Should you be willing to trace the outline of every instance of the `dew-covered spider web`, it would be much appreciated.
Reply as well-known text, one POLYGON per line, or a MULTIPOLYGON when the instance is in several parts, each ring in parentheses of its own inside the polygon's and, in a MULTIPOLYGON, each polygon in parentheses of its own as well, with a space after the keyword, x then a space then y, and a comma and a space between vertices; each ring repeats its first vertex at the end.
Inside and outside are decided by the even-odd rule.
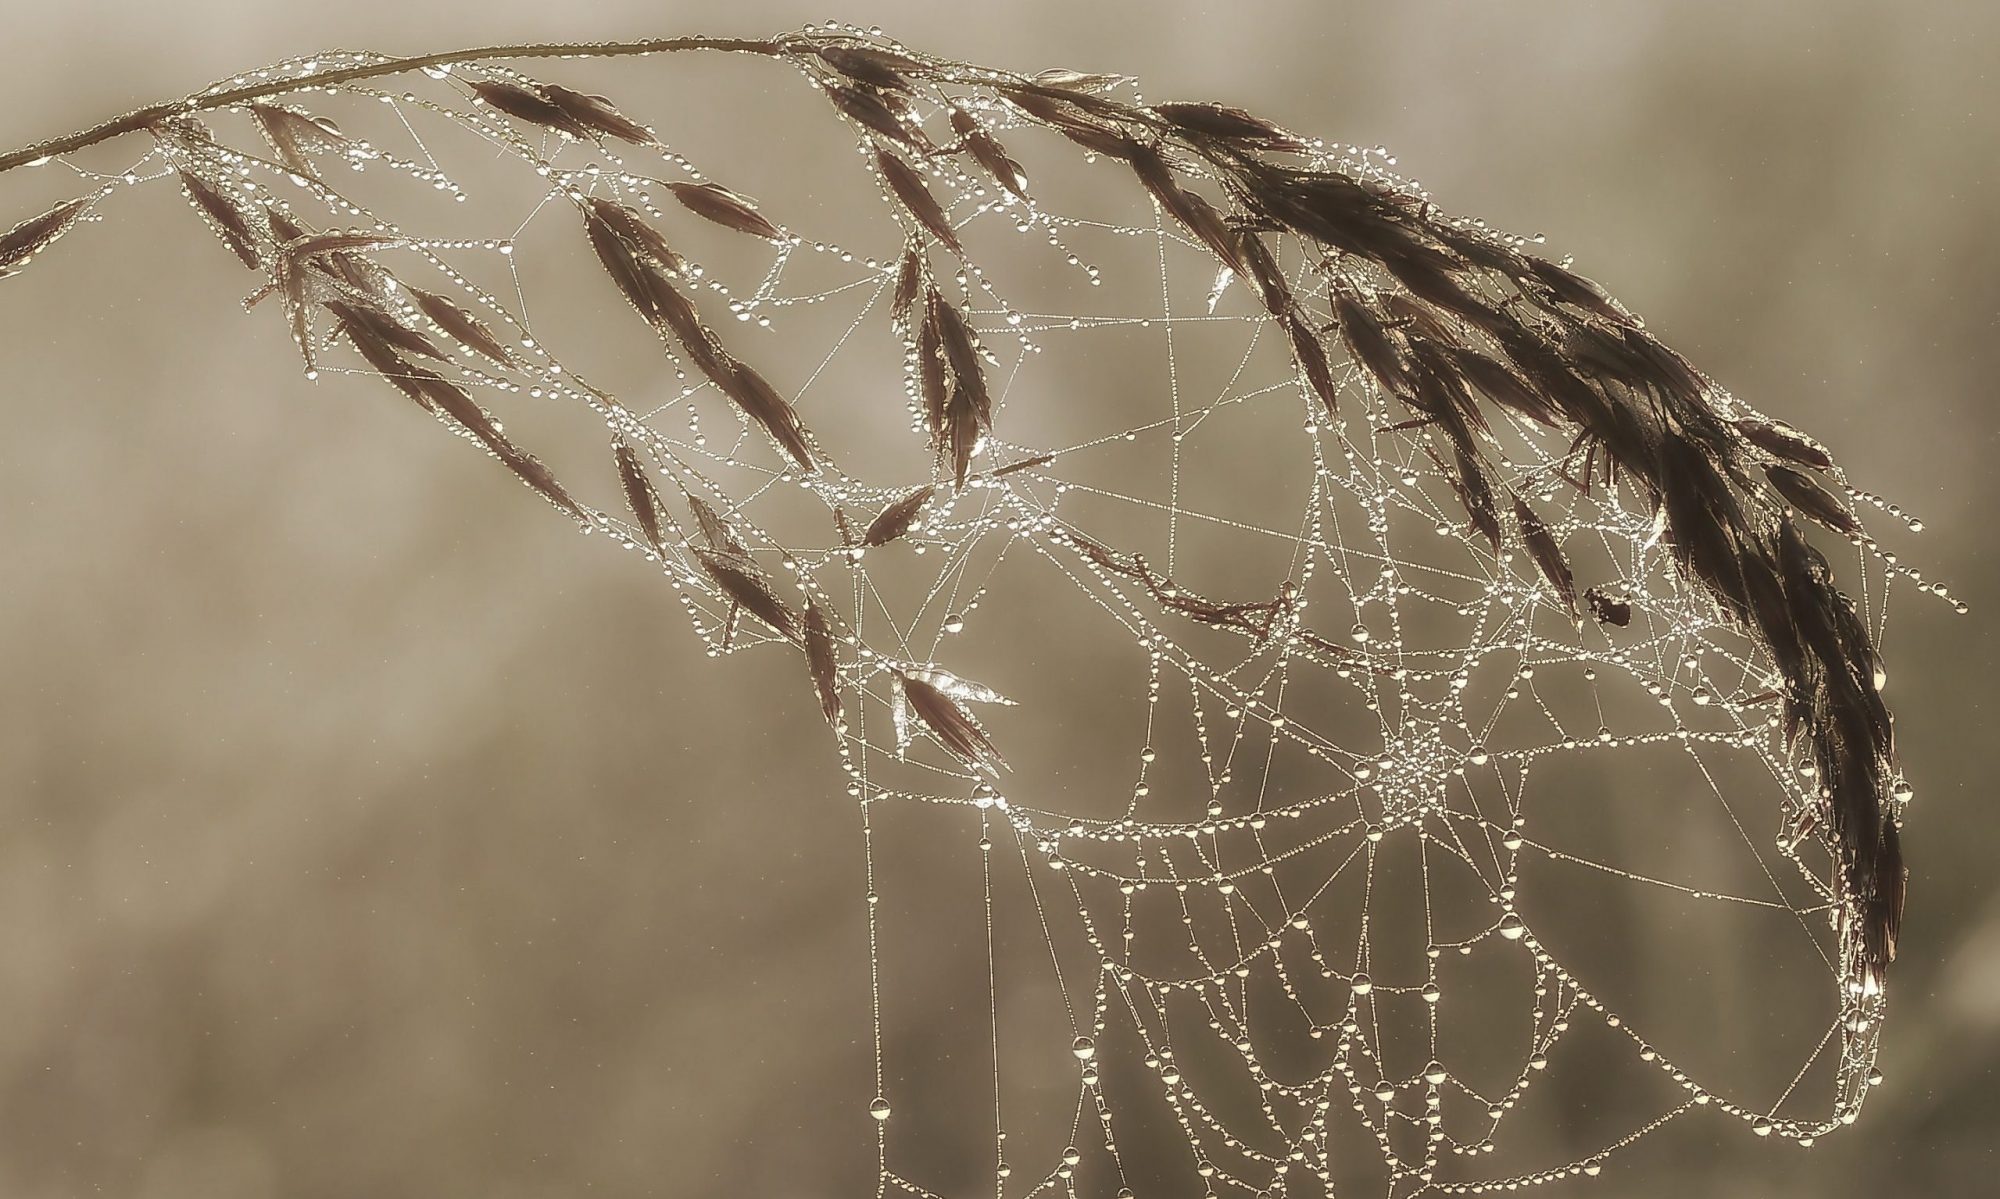
MULTIPOLYGON (((830 729, 784 742, 836 768, 861 832, 854 895, 868 916, 853 975, 810 984, 870 989, 874 1072, 825 1109, 880 1146, 876 1192, 917 1196, 1471 1194, 1607 1172, 1621 1150, 1694 1112, 1722 1113, 1756 1136, 1807 1144, 1855 1119, 1872 1084, 1901 871, 1866 873, 1910 795, 1875 709, 1890 583, 1942 594, 1863 532, 1853 510, 1901 511, 1852 485, 1816 444, 1695 373, 1598 288, 1521 241, 1445 215, 1383 152, 1293 135, 1218 105, 1152 105, 1131 81, 1065 71, 1018 77, 930 59, 856 30, 828 27, 762 48, 812 83, 780 98, 771 64, 676 55, 624 65, 671 100, 610 102, 485 62, 319 84, 382 60, 332 53, 225 82, 218 93, 298 77, 316 86, 161 123, 142 162, 107 174, 58 157, 95 190, 31 251, 136 183, 175 184, 262 282, 251 320, 289 327, 322 385, 381 377, 511 468, 555 507, 657 569, 711 656, 790 655, 798 691, 745 708, 824 712, 830 729), (1819 521, 1849 598, 1836 596, 1789 508, 1819 521), (429 211, 391 214, 369 186, 434 191, 429 211), (487 238, 438 238, 470 211, 513 214, 487 238), (1842 790, 1872 761, 1879 813, 1842 790), (717 100, 719 80, 752 74, 751 101, 717 100), (1774 607, 1805 631, 1774 654, 1774 607)), ((822 796, 765 796, 782 856, 785 806, 822 796)))

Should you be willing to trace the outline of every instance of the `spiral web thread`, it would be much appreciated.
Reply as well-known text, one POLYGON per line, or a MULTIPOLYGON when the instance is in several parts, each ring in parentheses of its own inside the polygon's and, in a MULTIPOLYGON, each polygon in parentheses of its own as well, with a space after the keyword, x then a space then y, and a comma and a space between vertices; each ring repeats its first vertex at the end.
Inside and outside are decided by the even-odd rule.
MULTIPOLYGON (((431 147, 454 129, 533 167, 543 200, 506 239, 426 240, 356 203, 297 158, 281 164, 190 123, 167 129, 132 170, 105 176, 57 159, 96 187, 92 200, 181 171, 218 187, 228 209, 196 208, 228 240, 231 211, 280 290, 306 213, 380 236, 343 249, 359 267, 310 275, 284 302, 293 314, 327 300, 371 305, 422 341, 465 339, 412 304, 411 284, 444 291, 498 331, 505 352, 411 359, 471 396, 592 410, 646 482, 597 507, 446 404, 433 409, 450 430, 482 444, 582 526, 658 563, 712 656, 815 646, 828 657, 824 699, 865 838, 879 1192, 944 1195, 903 1165, 899 983, 914 969, 897 948, 906 920, 878 894, 898 873, 882 827, 918 812, 930 853, 977 846, 985 1027, 995 1195, 1474 1193, 1599 1173, 1614 1152, 1700 1106, 1802 1145, 1855 1118, 1871 1083, 1884 997, 1855 960, 1818 786, 1787 741, 1770 657, 1677 564, 1649 501, 1591 461, 1570 430, 1495 409, 1479 438, 1504 496, 1505 543, 1470 533, 1446 439, 1327 338, 1337 397, 1320 395, 1256 294, 1100 147, 1071 145, 993 90, 1002 75, 919 57, 870 32, 829 26, 776 44, 816 86, 863 86, 870 58, 924 78, 897 122, 938 131, 953 104, 995 137, 1043 139, 1136 204, 1070 215, 1015 193, 961 152, 910 155, 957 236, 1055 269, 1059 285, 1020 283, 928 244, 924 278, 976 334, 997 413, 967 452, 962 487, 924 381, 922 315, 889 316, 915 251, 937 237, 892 185, 882 191, 902 229, 849 248, 783 228, 764 274, 743 284, 685 264, 676 274, 703 307, 779 333, 827 322, 838 334, 795 396, 805 424, 828 432, 854 397, 819 398, 811 382, 853 342, 897 331, 911 435, 878 482, 850 475, 817 436, 807 472, 669 344, 676 382, 664 402, 630 407, 557 363, 530 325, 518 272, 506 297, 475 280, 535 224, 561 223, 587 197, 615 198, 676 236, 695 221, 661 187, 703 176, 672 147, 557 135, 469 96, 467 80, 539 86, 502 66, 436 68, 420 91, 302 84, 284 103, 369 100, 392 109, 409 149, 332 134, 315 156, 464 196, 431 147), (1540 929, 1531 891, 1579 876, 1741 911, 1805 945, 1832 999, 1789 1084, 1751 1096, 1710 1089, 1560 957, 1540 929), (1537 814, 1578 800, 1540 778, 1648 749, 1674 757, 1743 855, 1740 890, 1679 881, 1542 837, 1537 814), (1091 766, 1125 776, 1115 795, 1081 794, 1001 759, 1052 721, 1089 722, 1029 667, 966 651, 1027 577, 1064 635, 1129 650, 1116 680, 1144 720, 1109 722, 1091 766), (1652 1112, 1566 1160, 1493 1168, 1500 1139, 1575 1029, 1665 1081, 1652 1112), (1035 409, 1066 386, 1053 364, 1129 352, 1134 337, 1152 364, 1121 385, 1149 415, 1079 437, 1039 441, 1035 409), (1074 1095, 1038 1161, 1008 1140, 1017 1071, 1074 1095), (1484 1038, 1485 1065, 1461 1068, 1450 1029, 1453 1014, 1517 1003, 1512 1032, 1484 1038), (1010 1030, 1008 997, 1025 970, 1057 989, 1061 1017, 1010 1030), (1510 961, 1521 968, 1512 999, 1459 985, 1455 959, 1510 961), (1573 597, 1510 534, 1542 523, 1576 573, 1573 597), (1283 477, 1286 503, 1246 509, 1215 483, 1246 472, 1283 477), (1137 249, 1153 271, 1105 289, 1098 256, 1129 261, 1137 249), (934 445, 926 491, 912 492, 927 437, 934 445), (1229 457, 1272 437, 1268 460, 1229 457)), ((1325 312, 1335 280, 1378 305, 1393 337, 1420 321, 1391 272, 1285 232, 1265 231, 1298 304, 1325 312)), ((1313 168, 1420 199, 1384 153, 1311 141, 1288 147, 1313 168)), ((1857 533, 1860 611, 1878 644, 1892 579, 1945 593, 1857 533)), ((339 357, 320 311, 297 333, 317 372, 384 374, 339 357)), ((302 79, 375 59, 329 53, 229 81, 302 79)), ((1139 105, 1129 82, 1062 74, 1041 82, 1139 105)), ((1765 419, 1711 384, 1707 400, 1732 421, 1765 419)), ((1836 491, 1920 526, 1828 468, 1836 491)), ((865 158, 884 133, 846 112, 865 158)), ((1214 178, 1182 163, 1191 188, 1214 178)))

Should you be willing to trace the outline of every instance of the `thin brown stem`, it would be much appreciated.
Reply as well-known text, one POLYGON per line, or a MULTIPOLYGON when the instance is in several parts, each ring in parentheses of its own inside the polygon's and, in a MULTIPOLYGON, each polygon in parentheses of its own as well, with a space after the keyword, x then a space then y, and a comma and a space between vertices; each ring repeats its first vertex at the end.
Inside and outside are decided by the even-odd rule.
POLYGON ((395 59, 242 86, 145 107, 73 134, 46 140, 0 157, 0 174, 45 159, 83 149, 141 129, 166 118, 223 108, 285 94, 309 87, 323 87, 422 69, 474 61, 535 58, 612 58, 698 50, 776 56, 784 52, 781 41, 705 37, 701 36, 612 43, 535 43, 472 48, 395 59))

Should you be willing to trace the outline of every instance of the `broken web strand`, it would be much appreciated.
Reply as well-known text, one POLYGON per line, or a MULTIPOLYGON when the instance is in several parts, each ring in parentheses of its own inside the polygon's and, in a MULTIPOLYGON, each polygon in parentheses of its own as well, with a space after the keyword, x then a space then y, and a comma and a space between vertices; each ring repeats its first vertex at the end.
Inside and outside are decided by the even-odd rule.
MULTIPOLYGON (((964 490, 936 472, 925 513, 889 546, 781 543, 758 524, 778 492, 800 485, 840 521, 887 506, 902 489, 848 478, 833 461, 771 467, 758 423, 739 412, 725 447, 703 432, 719 387, 676 352, 680 397, 641 416, 558 364, 532 334, 518 269, 511 311, 441 255, 510 252, 508 241, 438 241, 403 235, 316 178, 289 178, 338 218, 367 221, 434 268, 508 334, 521 358, 483 364, 461 349, 448 366, 468 392, 582 403, 664 483, 659 545, 639 521, 569 499, 568 514, 661 564, 712 655, 792 639, 745 607, 823 604, 838 629, 839 754, 862 815, 881 1188, 933 1194, 894 1168, 882 943, 896 932, 879 917, 876 810, 909 805, 978 811, 997 1195, 1076 1191, 1077 1167, 1101 1149, 1120 1188, 1133 1181, 1103 1074, 1113 1033, 1137 1036, 1134 1057, 1179 1128, 1187 1165, 1212 1193, 1331 1188, 1335 1158, 1355 1150, 1350 1113, 1381 1156, 1388 1194, 1476 1192, 1599 1172, 1607 1155, 1698 1106, 1733 1114, 1757 1132, 1806 1142, 1854 1118, 1869 1084, 1882 1000, 1849 970, 1847 945, 1814 943, 1842 996, 1840 1014, 1784 1092, 1758 1108, 1722 1096, 1676 1066, 1565 966, 1520 913, 1520 862, 1532 855, 1696 899, 1778 911, 1818 938, 1847 911, 1813 851, 1818 800, 1776 731, 1770 671, 1674 564, 1640 496, 1575 468, 1576 447, 1509 412, 1480 443, 1498 454, 1497 482, 1528 501, 1561 545, 1593 540, 1616 572, 1597 578, 1640 634, 1618 640, 1586 613, 1571 637, 1537 631, 1558 598, 1515 545, 1489 552, 1465 531, 1438 438, 1361 363, 1336 359, 1334 410, 1292 363, 1254 362, 1275 323, 1241 299, 1251 280, 1214 280, 1214 260, 1155 197, 1147 223, 1058 216, 996 187, 963 162, 925 155, 918 173, 958 232, 1012 223, 1097 287, 1101 272, 1072 243, 1150 240, 1158 251, 1158 314, 1070 316, 1017 311, 976 263, 925 270, 937 296, 964 309, 1002 413, 1044 346, 1146 329, 1163 333, 1166 415, 1051 450, 983 434, 964 490), (1146 734, 1123 815, 1085 817, 1013 801, 1014 782, 979 753, 977 709, 1002 693, 937 661, 979 616, 988 589, 1021 559, 1049 566, 1146 657, 1146 734), (1683 746, 1771 887, 1771 897, 1719 892, 1620 867, 1528 836, 1537 769, 1569 758, 1654 744, 1683 746), (996 922, 994 831, 1010 831, 1080 1064, 1071 1140, 1045 1172, 1010 1165, 996 922), (1618 1031, 1683 1097, 1583 1159, 1506 1177, 1443 1176, 1495 1151, 1499 1132, 1567 1032, 1584 1017, 1618 1031), (1187 501, 1182 484, 1201 474, 1187 441, 1239 409, 1297 410, 1311 453, 1309 496, 1295 522, 1216 516, 1187 501), (1524 1063, 1504 1088, 1475 1090, 1440 1057, 1441 960, 1495 943, 1525 950, 1535 979, 1524 1063), (1197 526, 1285 544, 1290 563, 1275 599, 1206 596, 1177 585, 1184 539, 1197 526), (1757 842, 1767 815, 1737 812, 1702 754, 1749 753, 1790 798, 1779 853, 1792 861, 1809 897, 1786 893, 1757 842), (1384 847, 1415 839, 1424 968, 1377 968, 1384 847), (1208 1035, 1229 1046, 1261 1096, 1247 1127, 1203 1099, 1174 1049, 1208 1035), (1288 688, 1313 673, 1335 675, 1379 722, 1370 746, 1316 731, 1313 715, 1286 707, 1288 688), (1257 1048, 1266 1003, 1251 977, 1268 978, 1330 1054, 1324 1068, 1280 1079, 1282 1055, 1257 1048), (1185 376, 1176 334, 1221 324, 1246 333, 1234 375, 1205 402, 1185 376), (1498 912, 1470 936, 1438 933, 1432 878, 1449 866, 1478 878, 1498 912), (1618 734, 1597 693, 1598 672, 1636 681, 1676 718, 1673 729, 1618 734), (1166 524, 1163 570, 1105 540, 1085 500, 1157 516, 1166 524), (1165 495, 1090 477, 1091 455, 1166 441, 1165 495), (742 549, 735 591, 695 551, 724 548, 680 511, 679 492, 711 504, 742 549), (1152 816, 1152 781, 1183 765, 1210 794, 1204 817, 1152 816), (1821 1054, 1839 1057, 1830 1115, 1777 1114, 1821 1054), (1425 647, 1405 622, 1428 603, 1475 617, 1463 646, 1425 647), (942 563, 910 596, 876 585, 869 553, 942 563), (1423 1065, 1409 1069, 1383 1005, 1413 997, 1423 1005, 1423 1065), (1458 698, 1485 659, 1514 659, 1505 697, 1481 714, 1458 698), (1178 974, 1141 965, 1132 947, 1164 922, 1192 959, 1178 974), (1182 644, 1192 622, 1250 637, 1249 651, 1222 665, 1182 644), (1579 667, 1597 726, 1535 681, 1579 667), (1362 879, 1354 934, 1337 936, 1322 909, 1353 877, 1362 879), (1447 567, 1403 545, 1405 519, 1466 552, 1447 567), (1509 705, 1536 709, 1544 740, 1493 744, 1509 705), (1301 753, 1326 774, 1305 796, 1275 763, 1301 753), (1184 701, 1192 744, 1169 746, 1155 713, 1184 701), (1091 947, 1088 986, 1064 957, 1065 923, 1091 947), (1728 714, 1727 727, 1690 727, 1680 717, 1695 708, 1728 714), (1486 1109, 1463 1123, 1441 1114, 1450 1094, 1486 1109), (1357 616, 1344 638, 1312 620, 1328 610, 1357 616), (1205 1033, 1177 1012, 1188 996, 1207 1014, 1205 1033), (1002 373, 998 348, 1012 339, 1019 353, 1002 373)), ((433 117, 522 161, 548 182, 530 221, 563 217, 586 196, 617 197, 656 221, 681 216, 627 160, 644 151, 696 182, 705 176, 666 146, 614 151, 466 103, 459 75, 533 88, 530 76, 482 65, 428 70, 443 98, 341 85, 331 90, 391 107, 416 148, 411 158, 352 143, 346 165, 384 168, 463 198, 410 118, 433 117)), ((785 233, 767 272, 740 297, 692 263, 681 279, 704 307, 720 300, 739 321, 778 327, 794 306, 861 305, 826 357, 837 355, 893 286, 899 264, 785 233), (787 268, 800 253, 857 267, 849 284, 786 295, 787 268)), ((937 127, 945 102, 963 105, 992 135, 1049 137, 1047 121, 981 90, 1016 78, 921 58, 856 29, 827 27, 795 45, 870 50, 928 73, 895 120, 906 131, 937 127)), ((289 204, 272 187, 284 166, 216 144, 165 145, 162 161, 217 173, 258 230, 289 204)), ((1398 286, 1378 270, 1283 233, 1270 237, 1300 300, 1323 300, 1336 283, 1386 297, 1398 286)), ((1046 76, 1096 171, 1122 170, 1097 105, 1118 80, 1046 76)), ((1946 596, 1864 535, 1857 538, 1864 618, 1879 643, 1894 575, 1946 596)), ((1297 149, 1314 167, 1418 197, 1382 154, 1310 144, 1297 149)), ((561 508, 568 494, 534 483, 503 437, 439 418, 501 457, 561 508)), ((868 59, 844 81, 831 57, 797 64, 817 86, 865 91, 868 59)), ((282 66, 262 78, 380 65, 375 57, 330 55, 282 66)), ((912 428, 928 427, 917 342, 905 336, 912 428)), ((866 106, 844 113, 864 145, 894 143, 866 106)), ((900 239, 943 254, 921 214, 902 209, 900 239)), ((1921 525, 1829 470, 1845 497, 1921 525)), ((1712 386, 1708 398, 1731 419, 1765 419, 1712 386)), ((388 314, 441 337, 389 288, 388 314)), ((1186 162, 1190 184, 1218 177, 1186 162)))

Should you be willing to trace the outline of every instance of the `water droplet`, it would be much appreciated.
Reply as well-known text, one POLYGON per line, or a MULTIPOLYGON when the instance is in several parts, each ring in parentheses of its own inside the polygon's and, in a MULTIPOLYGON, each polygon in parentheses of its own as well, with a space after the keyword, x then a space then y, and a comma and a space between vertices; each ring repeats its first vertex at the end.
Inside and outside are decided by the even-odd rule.
POLYGON ((1367 995, 1373 990, 1372 978, 1365 972, 1355 973, 1351 980, 1351 991, 1357 995, 1367 995))
POLYGON ((1520 917, 1515 912, 1508 912, 1503 917, 1498 926, 1498 930, 1501 936, 1510 940, 1518 940, 1526 933, 1526 926, 1520 917))
POLYGON ((1076 1037, 1070 1050, 1078 1059, 1087 1061, 1094 1057, 1096 1050, 1094 1039, 1086 1035, 1076 1037))
POLYGON ((1424 1075, 1425 1080, 1432 1084, 1441 1084, 1446 1081, 1449 1076, 1444 1066, 1436 1060, 1432 1060, 1425 1068, 1424 1075))
POLYGON ((870 1115, 878 1121, 886 1121, 891 1113, 891 1106, 885 1098, 879 1096, 874 1099, 869 1108, 870 1115))

